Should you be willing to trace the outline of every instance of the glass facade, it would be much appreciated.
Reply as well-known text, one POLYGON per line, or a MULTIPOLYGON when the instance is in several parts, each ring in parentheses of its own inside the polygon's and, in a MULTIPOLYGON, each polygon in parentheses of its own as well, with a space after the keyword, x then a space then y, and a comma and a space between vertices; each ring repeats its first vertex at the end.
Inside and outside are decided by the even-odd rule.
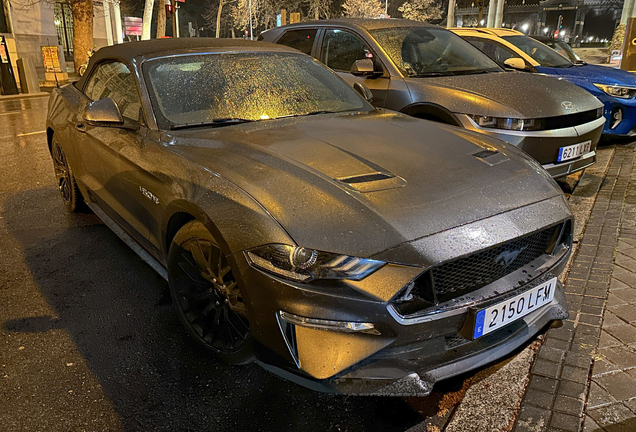
POLYGON ((1 0, 0 15, 0 33, 9 33, 11 32, 8 20, 8 15, 5 9, 9 5, 7 4, 6 4, 5 0, 1 0))
POLYGON ((71 61, 73 60, 73 20, 70 5, 67 3, 57 2, 54 7, 55 22, 58 38, 58 42, 62 47, 66 60, 71 61))

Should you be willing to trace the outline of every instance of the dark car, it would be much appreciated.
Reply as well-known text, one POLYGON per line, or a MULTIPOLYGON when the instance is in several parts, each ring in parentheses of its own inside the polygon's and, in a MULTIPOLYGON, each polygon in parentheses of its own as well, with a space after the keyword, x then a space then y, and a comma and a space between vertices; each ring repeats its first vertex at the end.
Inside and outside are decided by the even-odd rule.
POLYGON ((583 65, 588 64, 580 58, 574 51, 571 46, 562 40, 551 37, 550 36, 532 35, 531 37, 536 40, 548 46, 569 60, 576 65, 583 65))
POLYGON ((505 140, 521 148, 538 160, 553 177, 560 177, 585 168, 595 161, 595 149, 603 127, 602 104, 587 92, 574 85, 547 77, 505 71, 475 47, 443 28, 413 21, 394 19, 335 19, 306 22, 271 29, 260 35, 259 39, 293 47, 313 56, 334 70, 349 83, 364 83, 373 93, 373 104, 419 117, 459 126, 505 140))
POLYGON ((310 57, 283 46, 245 41, 190 38, 121 44, 99 50, 91 59, 86 74, 75 84, 53 90, 49 105, 47 135, 61 194, 69 210, 76 211, 85 203, 167 281, 178 314, 194 339, 218 359, 238 364, 257 359, 265 368, 314 389, 360 394, 427 395, 436 381, 480 367, 514 351, 555 320, 567 318, 565 294, 557 278, 569 258, 572 240, 572 216, 561 191, 541 166, 515 147, 476 133, 372 107, 334 73, 310 57))
POLYGON ((516 30, 500 28, 475 29, 467 28, 458 28, 453 31, 475 45, 494 60, 502 64, 508 59, 516 58, 519 62, 520 69, 529 72, 548 75, 575 84, 588 91, 603 103, 605 120, 603 134, 610 136, 625 137, 636 136, 636 75, 630 72, 606 66, 594 65, 570 60, 539 41, 516 30))

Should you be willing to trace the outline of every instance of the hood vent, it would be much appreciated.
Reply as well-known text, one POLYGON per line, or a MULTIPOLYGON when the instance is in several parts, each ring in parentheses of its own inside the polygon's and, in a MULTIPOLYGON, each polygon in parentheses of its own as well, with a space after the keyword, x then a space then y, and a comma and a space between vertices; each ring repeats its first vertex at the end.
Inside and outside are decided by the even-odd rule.
POLYGON ((494 150, 490 150, 486 149, 488 150, 484 150, 471 154, 475 157, 481 161, 491 166, 497 165, 506 161, 510 159, 503 154, 498 151, 494 150))
POLYGON ((384 180, 396 177, 392 174, 382 173, 372 173, 370 174, 365 174, 343 178, 339 178, 338 180, 345 183, 350 184, 354 184, 370 182, 384 180))
POLYGON ((393 174, 384 172, 377 172, 373 173, 362 174, 354 176, 343 177, 335 179, 349 188, 363 193, 372 192, 402 187, 406 185, 406 181, 402 178, 393 174))

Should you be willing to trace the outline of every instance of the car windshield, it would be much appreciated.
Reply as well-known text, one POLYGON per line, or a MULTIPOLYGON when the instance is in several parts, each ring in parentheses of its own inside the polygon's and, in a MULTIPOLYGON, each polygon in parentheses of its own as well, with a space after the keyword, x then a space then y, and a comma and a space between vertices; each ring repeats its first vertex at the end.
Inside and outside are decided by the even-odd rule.
POLYGON ((549 44, 548 45, 560 54, 567 58, 573 62, 582 61, 582 59, 571 49, 570 45, 560 40, 556 40, 549 44))
POLYGON ((166 129, 210 124, 227 125, 245 121, 254 121, 329 112, 368 110, 373 109, 354 90, 332 72, 308 56, 292 53, 267 53, 235 53, 201 54, 167 57, 147 61, 143 68, 152 104, 160 127, 166 129))
POLYGON ((475 47, 458 36, 444 29, 417 27, 404 27, 402 28, 389 28, 370 31, 371 34, 405 76, 415 77, 469 74, 491 72, 501 72, 502 70, 498 65, 475 47))
POLYGON ((529 37, 520 35, 516 35, 514 36, 504 36, 503 39, 512 44, 531 57, 541 65, 546 67, 565 68, 573 66, 573 63, 544 44, 529 37))

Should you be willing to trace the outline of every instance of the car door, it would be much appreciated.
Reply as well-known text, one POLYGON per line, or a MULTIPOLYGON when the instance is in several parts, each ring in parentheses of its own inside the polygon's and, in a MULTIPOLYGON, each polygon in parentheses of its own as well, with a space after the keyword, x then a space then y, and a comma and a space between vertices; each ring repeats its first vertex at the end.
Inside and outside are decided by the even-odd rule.
POLYGON ((336 28, 326 28, 324 32, 319 51, 319 60, 332 69, 351 86, 357 82, 364 84, 373 92, 373 105, 381 107, 385 106, 390 83, 390 79, 385 69, 367 42, 358 35, 348 30, 336 28), (355 76, 350 72, 353 64, 359 59, 373 59, 375 70, 382 72, 382 76, 369 77, 355 76))
POLYGON ((90 124, 81 118, 76 121, 77 135, 81 137, 83 171, 85 176, 84 180, 90 191, 91 199, 97 202, 104 211, 121 225, 141 243, 147 238, 147 223, 144 207, 140 202, 143 192, 140 188, 138 171, 143 143, 139 133, 140 101, 136 80, 127 65, 118 61, 105 61, 95 66, 83 90, 87 103, 108 97, 116 102, 124 119, 124 124, 115 126, 109 125, 90 124))

